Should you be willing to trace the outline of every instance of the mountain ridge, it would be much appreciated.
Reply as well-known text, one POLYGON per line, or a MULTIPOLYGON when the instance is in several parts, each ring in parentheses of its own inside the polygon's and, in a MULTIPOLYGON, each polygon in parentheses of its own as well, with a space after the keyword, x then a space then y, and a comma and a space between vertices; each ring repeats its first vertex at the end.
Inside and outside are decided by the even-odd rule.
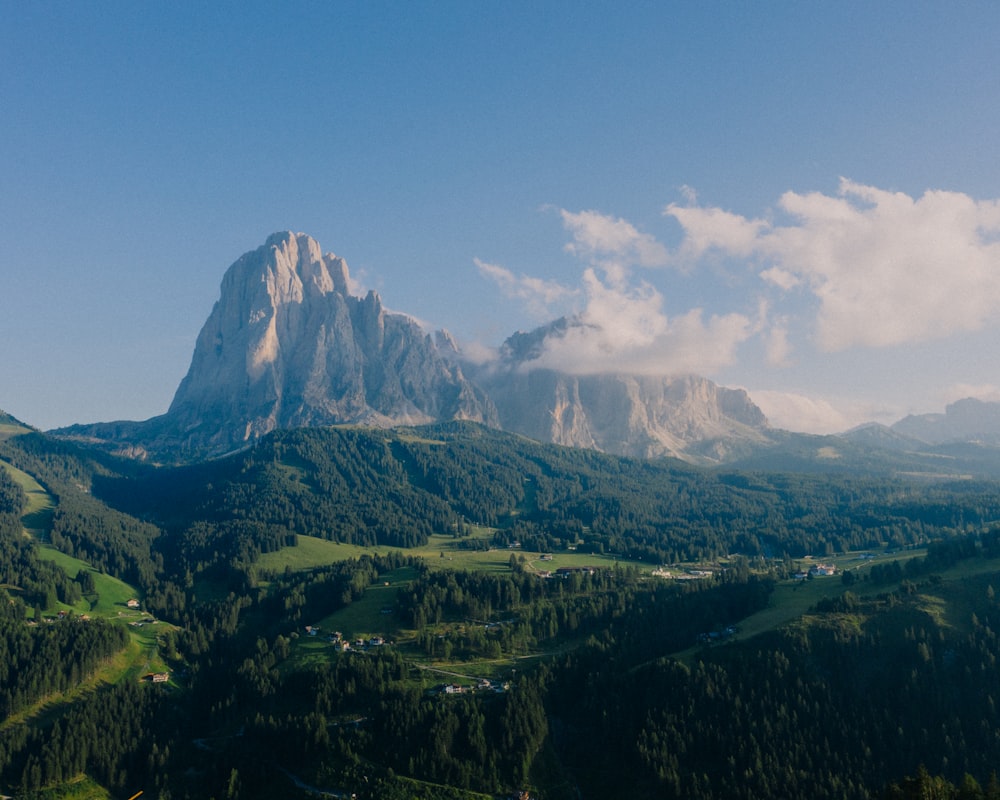
POLYGON ((944 414, 912 415, 891 426, 865 425, 836 436, 818 437, 775 430, 744 390, 723 387, 699 375, 574 374, 552 368, 543 357, 547 346, 589 323, 568 316, 508 337, 491 362, 472 363, 447 331, 427 332, 412 316, 387 310, 376 291, 356 296, 346 262, 303 233, 273 233, 262 246, 239 257, 223 275, 219 297, 198 336, 191 362, 167 412, 144 421, 118 421, 69 426, 51 431, 131 458, 186 462, 242 449, 275 429, 346 424, 385 427, 469 420, 546 442, 638 458, 674 457, 699 465, 733 464, 749 469, 793 464, 797 468, 828 470, 881 458, 898 470, 956 475, 968 464, 973 474, 1000 470, 1000 404, 968 399, 950 405, 944 414))
POLYGON ((995 445, 1000 444, 1000 403, 968 397, 946 405, 945 413, 909 415, 891 426, 892 431, 919 441, 935 445, 961 441, 978 441, 995 445))
POLYGON ((767 442, 767 419, 742 390, 725 389, 700 376, 573 375, 550 369, 535 369, 532 363, 547 338, 581 323, 565 318, 531 332, 513 334, 489 368, 464 360, 455 340, 445 330, 427 334, 410 315, 385 310, 377 292, 354 296, 347 263, 304 234, 281 231, 235 261, 223 276, 219 297, 198 336, 190 366, 165 414, 140 422, 122 421, 71 426, 52 433, 85 439, 134 457, 197 457, 234 451, 278 428, 342 424, 392 426, 465 419, 527 435, 539 440, 637 457, 674 456, 699 463, 724 461, 737 444, 767 442))

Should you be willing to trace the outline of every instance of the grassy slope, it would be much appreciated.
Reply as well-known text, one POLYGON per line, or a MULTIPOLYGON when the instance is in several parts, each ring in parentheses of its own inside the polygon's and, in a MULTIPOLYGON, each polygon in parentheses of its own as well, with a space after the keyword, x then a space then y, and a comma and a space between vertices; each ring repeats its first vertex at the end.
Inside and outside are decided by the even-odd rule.
POLYGON ((91 572, 94 578, 96 595, 87 596, 74 606, 58 603, 58 610, 118 621, 129 626, 130 640, 129 645, 74 691, 58 698, 47 698, 19 717, 23 719, 39 714, 50 713, 63 704, 71 701, 81 692, 89 691, 100 683, 114 683, 123 679, 136 679, 151 671, 167 671, 167 666, 160 654, 158 641, 161 633, 171 627, 168 623, 158 621, 153 624, 138 624, 149 616, 146 612, 127 608, 127 600, 139 597, 135 588, 113 576, 97 571, 84 561, 62 553, 46 543, 51 525, 56 500, 32 476, 4 462, 0 462, 10 473, 26 493, 29 502, 21 519, 26 533, 40 542, 38 556, 54 562, 70 576, 75 576, 81 569, 91 572))
POLYGON ((52 516, 55 506, 54 498, 32 476, 5 462, 0 462, 24 492, 27 498, 27 506, 22 517, 22 522, 26 530, 37 538, 43 541, 47 540, 48 534, 51 527, 52 516))
MULTIPOLYGON (((612 556, 570 552, 554 554, 551 561, 540 561, 540 553, 525 552, 518 549, 469 550, 459 547, 459 540, 449 535, 433 534, 426 545, 413 548, 404 548, 383 546, 371 548, 333 542, 313 537, 298 536, 298 546, 262 555, 258 563, 262 572, 281 572, 288 568, 294 571, 308 569, 369 554, 393 552, 426 560, 429 566, 449 569, 500 572, 508 571, 511 554, 523 555, 528 562, 529 569, 550 570, 567 566, 597 566, 610 567, 617 564, 634 566, 648 573, 651 569, 649 564, 618 559, 612 556)), ((487 538, 493 534, 493 530, 482 528, 471 538, 487 538)))

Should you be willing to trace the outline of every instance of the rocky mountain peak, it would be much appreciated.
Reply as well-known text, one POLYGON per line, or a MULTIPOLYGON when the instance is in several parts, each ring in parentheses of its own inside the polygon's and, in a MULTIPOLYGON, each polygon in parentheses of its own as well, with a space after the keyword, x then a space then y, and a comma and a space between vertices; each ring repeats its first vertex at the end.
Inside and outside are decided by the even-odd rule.
POLYGON ((387 312, 374 290, 362 298, 351 294, 347 263, 332 253, 323 253, 318 243, 307 235, 284 232, 270 236, 263 246, 242 256, 226 271, 219 298, 198 337, 190 368, 180 385, 164 420, 203 450, 233 447, 279 427, 360 422, 371 424, 418 423, 457 418, 496 422, 492 405, 465 378, 452 358, 438 352, 435 342, 408 316, 387 312))
POLYGON ((197 339, 190 366, 166 414, 145 422, 79 426, 72 434, 106 441, 112 446, 140 445, 150 452, 196 456, 233 450, 277 428, 333 424, 398 425, 462 419, 481 422, 544 441, 639 457, 670 455, 702 462, 724 461, 741 447, 766 440, 767 420, 743 391, 722 388, 699 376, 575 375, 537 366, 548 342, 565 337, 585 322, 565 317, 533 331, 513 334, 502 347, 497 361, 488 365, 463 363, 458 343, 446 332, 428 333, 408 315, 387 311, 376 291, 354 296, 347 264, 304 233, 273 233, 262 246, 239 257, 224 274, 219 297, 197 339))
POLYGON ((743 390, 721 388, 708 379, 694 375, 573 374, 535 366, 550 339, 564 338, 572 328, 585 324, 573 318, 561 318, 531 331, 514 333, 500 348, 498 363, 477 372, 476 377, 497 406, 502 428, 552 443, 597 449, 618 455, 638 457, 674 456, 703 463, 724 461, 746 444, 766 442, 768 425, 764 415, 743 390))

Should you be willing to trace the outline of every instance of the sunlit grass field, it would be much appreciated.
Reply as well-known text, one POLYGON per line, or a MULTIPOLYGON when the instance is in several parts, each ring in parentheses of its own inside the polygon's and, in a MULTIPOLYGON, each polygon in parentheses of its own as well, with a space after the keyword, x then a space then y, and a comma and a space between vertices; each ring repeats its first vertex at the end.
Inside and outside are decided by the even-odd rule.
POLYGON ((24 492, 27 498, 27 505, 22 516, 22 523, 27 531, 43 541, 47 538, 50 529, 55 504, 51 494, 44 489, 32 476, 6 462, 0 462, 7 471, 24 492))
MULTIPOLYGON (((529 569, 552 571, 559 567, 578 566, 612 567, 616 564, 634 566, 647 573, 653 569, 651 565, 607 555, 567 552, 552 554, 551 560, 541 561, 542 554, 524 551, 517 548, 507 549, 473 550, 460 547, 461 540, 449 535, 433 534, 425 545, 413 548, 390 547, 386 546, 368 547, 339 543, 308 536, 297 536, 298 545, 263 555, 257 563, 261 573, 282 573, 286 568, 294 571, 308 569, 366 555, 394 553, 424 559, 430 567, 493 572, 509 572, 511 555, 523 556, 529 569)), ((492 529, 480 528, 471 538, 485 539, 492 535, 492 529)))
MULTIPOLYGON (((130 637, 129 645, 96 672, 78 691, 85 691, 99 683, 114 683, 124 678, 137 679, 146 673, 167 671, 168 667, 161 654, 159 645, 161 634, 175 626, 161 621, 143 622, 151 618, 147 612, 127 607, 128 600, 140 598, 135 588, 123 581, 93 568, 87 562, 60 552, 47 543, 56 501, 33 477, 5 462, 1 462, 27 495, 27 505, 21 519, 26 533, 39 541, 38 554, 40 558, 54 562, 72 578, 82 570, 92 574, 95 590, 71 606, 61 603, 46 611, 47 616, 60 611, 117 621, 127 626, 130 637)), ((89 794, 103 790, 84 781, 70 787, 74 793, 64 797, 106 797, 106 794, 89 794)), ((28 713, 38 713, 43 704, 28 713)), ((72 699, 67 694, 61 701, 72 699)))

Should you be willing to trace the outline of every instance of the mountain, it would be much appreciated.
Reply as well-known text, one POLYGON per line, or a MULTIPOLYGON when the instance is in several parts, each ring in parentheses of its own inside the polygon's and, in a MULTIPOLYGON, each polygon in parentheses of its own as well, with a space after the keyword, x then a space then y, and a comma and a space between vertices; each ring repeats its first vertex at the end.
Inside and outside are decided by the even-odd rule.
POLYGON ((306 235, 285 232, 272 235, 261 247, 242 256, 225 272, 219 298, 198 337, 191 364, 166 414, 141 422, 124 421, 73 426, 52 433, 85 440, 129 457, 186 460, 235 450, 275 429, 340 424, 378 426, 409 425, 454 420, 476 421, 549 442, 637 457, 676 456, 698 463, 717 463, 768 440, 767 419, 743 391, 722 388, 699 376, 573 375, 533 365, 547 341, 582 323, 564 318, 529 333, 516 333, 507 340, 497 361, 485 367, 463 362, 457 345, 445 331, 429 335, 410 316, 385 310, 377 293, 353 296, 347 264, 306 235))
POLYGON ((878 423, 866 423, 841 434, 840 437, 856 444, 900 452, 905 452, 920 449, 923 443, 892 428, 878 423))
POLYGON ((545 442, 594 449, 617 455, 646 458, 668 455, 703 464, 727 461, 750 446, 757 446, 770 441, 767 419, 744 391, 721 387, 698 375, 656 376, 622 374, 575 375, 547 368, 532 367, 550 338, 561 337, 580 322, 564 318, 530 332, 513 334, 502 346, 499 362, 472 374, 489 395, 497 408, 502 428, 545 442))
POLYGON ((972 398, 966 398, 946 406, 945 414, 932 414, 910 415, 891 426, 892 431, 929 444, 942 444, 952 442, 977 442, 996 445, 1000 444, 1000 403, 984 401, 972 398))
POLYGON ((427 334, 410 316, 387 311, 375 291, 361 297, 351 295, 347 264, 306 235, 286 232, 272 235, 261 247, 240 257, 224 274, 220 297, 199 334, 190 366, 166 414, 144 422, 117 422, 66 428, 57 433, 129 445, 128 455, 182 453, 189 456, 230 451, 277 428, 339 424, 383 426, 461 419, 497 425, 496 412, 488 398, 465 378, 449 336, 427 334))

